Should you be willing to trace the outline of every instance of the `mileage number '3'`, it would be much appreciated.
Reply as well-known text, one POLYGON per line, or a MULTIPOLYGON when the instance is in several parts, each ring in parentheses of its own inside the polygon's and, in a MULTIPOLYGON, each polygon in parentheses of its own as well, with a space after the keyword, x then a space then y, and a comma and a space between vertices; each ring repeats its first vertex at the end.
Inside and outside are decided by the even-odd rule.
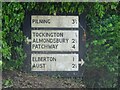
POLYGON ((76 19, 72 19, 72 24, 77 24, 77 20, 76 19))

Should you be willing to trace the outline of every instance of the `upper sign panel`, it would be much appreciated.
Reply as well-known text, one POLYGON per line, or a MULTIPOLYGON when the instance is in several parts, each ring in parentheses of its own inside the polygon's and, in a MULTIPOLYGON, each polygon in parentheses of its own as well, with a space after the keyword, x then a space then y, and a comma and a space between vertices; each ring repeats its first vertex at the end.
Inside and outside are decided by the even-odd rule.
POLYGON ((36 15, 32 15, 31 18, 31 27, 36 27, 41 28, 43 27, 46 28, 44 27, 49 28, 78 28, 79 27, 79 23, 78 16, 44 16, 36 15))

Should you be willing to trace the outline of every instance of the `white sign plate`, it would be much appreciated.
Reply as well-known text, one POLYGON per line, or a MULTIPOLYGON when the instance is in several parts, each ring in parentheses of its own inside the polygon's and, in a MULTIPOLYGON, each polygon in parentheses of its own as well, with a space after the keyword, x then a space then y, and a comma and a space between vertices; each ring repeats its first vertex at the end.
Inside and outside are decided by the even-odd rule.
POLYGON ((79 34, 78 30, 32 30, 31 33, 32 36, 30 37, 32 38, 31 45, 31 50, 34 51, 79 51, 79 34))
POLYGON ((79 59, 79 55, 77 54, 31 54, 31 71, 78 71, 79 65, 78 63, 79 59))
POLYGON ((78 16, 44 16, 36 15, 32 15, 31 18, 31 27, 38 27, 42 28, 40 27, 54 28, 78 28, 79 26, 79 21, 78 16))

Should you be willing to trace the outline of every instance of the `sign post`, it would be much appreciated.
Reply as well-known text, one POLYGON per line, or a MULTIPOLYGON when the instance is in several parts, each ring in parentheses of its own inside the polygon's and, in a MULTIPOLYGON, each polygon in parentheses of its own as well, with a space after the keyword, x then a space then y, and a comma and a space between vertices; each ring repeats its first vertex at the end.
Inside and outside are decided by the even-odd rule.
POLYGON ((31 45, 30 46, 30 50, 31 54, 30 53, 31 58, 28 59, 32 59, 30 61, 30 70, 33 72, 67 72, 67 74, 71 72, 79 72, 80 67, 84 64, 83 58, 81 61, 80 58, 80 53, 79 55, 80 49, 80 38, 79 21, 79 17, 77 16, 51 16, 31 15, 31 28, 30 35, 31 39, 29 38, 27 38, 27 44, 31 45))

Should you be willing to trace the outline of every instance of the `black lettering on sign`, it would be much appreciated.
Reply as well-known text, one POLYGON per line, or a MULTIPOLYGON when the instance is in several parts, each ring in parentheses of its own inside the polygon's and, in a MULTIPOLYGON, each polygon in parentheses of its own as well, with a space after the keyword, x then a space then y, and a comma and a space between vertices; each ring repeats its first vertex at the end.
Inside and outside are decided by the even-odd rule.
POLYGON ((32 49, 57 49, 58 48, 58 44, 32 44, 32 49))
POLYGON ((77 20, 76 19, 72 19, 72 24, 77 24, 77 20))
POLYGON ((72 43, 75 43, 75 39, 72 39, 72 43))
POLYGON ((40 24, 38 23, 46 24, 50 24, 50 19, 32 19, 32 23, 33 23, 40 24))
POLYGON ((43 63, 42 64, 36 63, 37 64, 33 64, 32 68, 45 68, 46 65, 43 63))
POLYGON ((73 45, 72 48, 75 49, 75 45, 73 45))
POLYGON ((74 58, 73 56, 73 60, 74 62, 74 58))
POLYGON ((35 37, 63 37, 63 33, 61 32, 32 32, 34 38, 35 37))
POLYGON ((77 33, 75 33, 76 38, 77 37, 77 33))
POLYGON ((32 61, 35 62, 55 62, 56 60, 56 58, 54 57, 32 57, 32 61))
POLYGON ((68 43, 68 40, 70 39, 60 38, 33 38, 32 43, 37 43, 35 44, 40 43, 68 43))
POLYGON ((77 68, 77 65, 76 64, 72 64, 72 68, 77 68))

